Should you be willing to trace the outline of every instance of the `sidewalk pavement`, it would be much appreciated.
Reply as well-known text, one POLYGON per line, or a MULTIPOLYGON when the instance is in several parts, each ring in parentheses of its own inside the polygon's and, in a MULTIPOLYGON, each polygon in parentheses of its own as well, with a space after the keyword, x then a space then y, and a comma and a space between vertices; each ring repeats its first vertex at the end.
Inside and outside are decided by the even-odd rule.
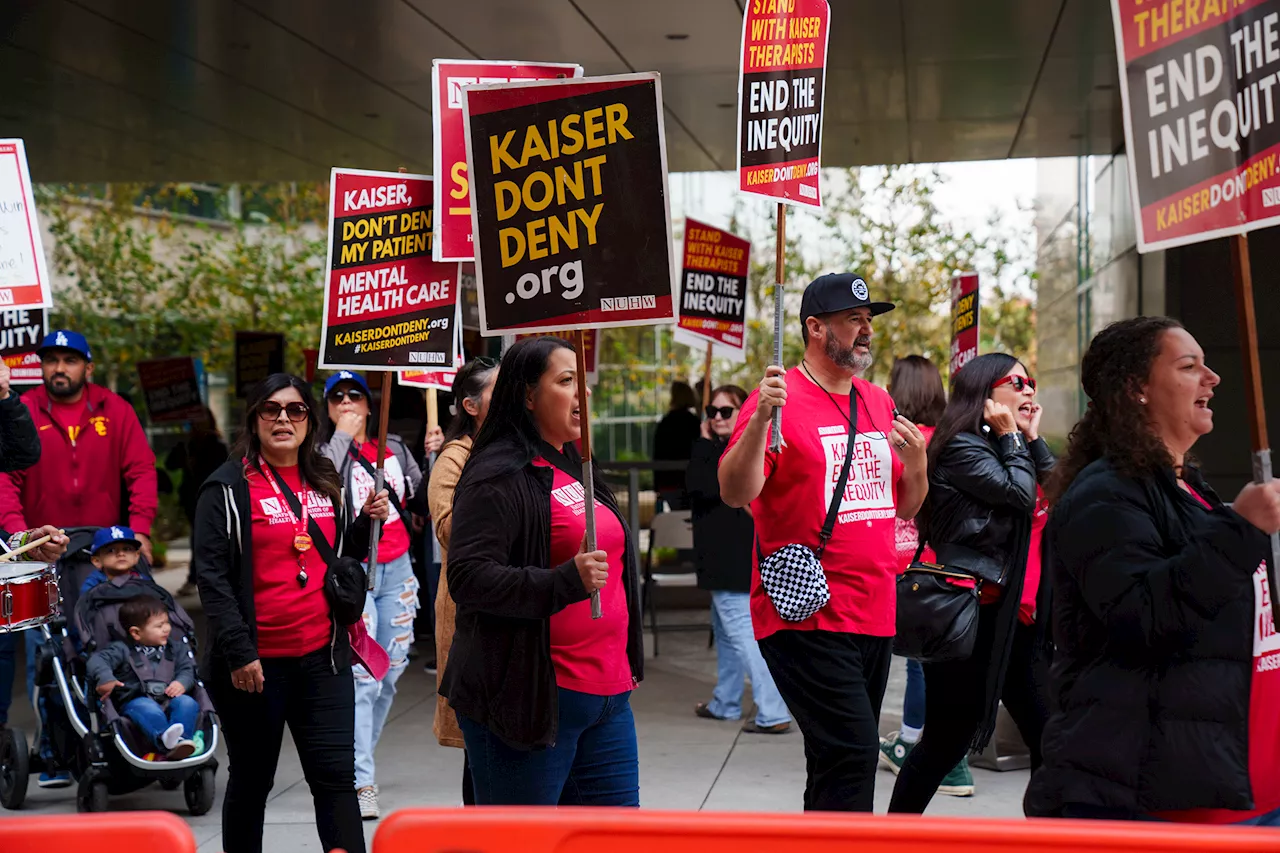
MULTIPOLYGON (((715 651, 708 648, 705 633, 663 634, 661 658, 647 660, 646 679, 634 696, 641 767, 641 807, 658 809, 766 812, 800 812, 805 772, 802 738, 796 730, 784 735, 742 734, 739 723, 710 721, 694 717, 693 704, 709 699, 715 676, 715 651)), ((435 705, 435 681, 416 660, 400 681, 397 698, 377 752, 380 797, 383 815, 406 806, 460 806, 462 752, 437 745, 431 729, 435 705)), ((292 743, 286 737, 267 814, 264 849, 279 853, 317 850, 313 805, 292 743)), ((1021 817, 1021 798, 1029 777, 1026 771, 999 773, 975 770, 977 796, 964 799, 938 796, 928 814, 981 817, 1021 817)), ((224 755, 218 777, 218 802, 208 815, 198 818, 187 817, 181 791, 166 792, 154 787, 111 800, 111 811, 167 809, 189 821, 202 853, 221 851, 220 808, 226 779, 224 755)), ((38 790, 33 779, 23 814, 74 814, 75 789, 38 790)), ((906 676, 901 662, 895 666, 884 708, 882 734, 897 728, 906 676)), ((895 777, 883 770, 877 773, 876 811, 885 811, 895 777)), ((32 711, 26 703, 15 702, 12 723, 32 732, 32 711)), ((158 574, 163 584, 176 589, 185 580, 185 571, 169 570, 158 574)), ((371 840, 378 822, 365 822, 366 836, 371 840)), ((14 813, 0 810, 0 822, 14 813)))

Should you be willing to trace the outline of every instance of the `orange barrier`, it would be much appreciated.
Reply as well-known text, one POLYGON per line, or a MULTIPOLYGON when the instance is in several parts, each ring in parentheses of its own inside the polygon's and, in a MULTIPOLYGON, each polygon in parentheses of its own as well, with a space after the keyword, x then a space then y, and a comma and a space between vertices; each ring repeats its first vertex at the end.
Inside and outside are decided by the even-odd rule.
POLYGON ((130 812, 111 814, 84 814, 22 817, 6 816, 0 820, 0 850, 4 853, 119 853, 196 853, 195 837, 185 822, 172 814, 164 812, 130 812))
POLYGON ((739 814, 643 811, 614 809, 516 809, 476 808, 443 810, 411 809, 398 811, 386 818, 376 832, 371 853, 433 853, 437 851, 466 851, 470 853, 852 853, 1079 853, 1201 853, 1275 853, 1280 847, 1280 837, 1274 829, 1096 821, 970 819, 830 814, 739 814))

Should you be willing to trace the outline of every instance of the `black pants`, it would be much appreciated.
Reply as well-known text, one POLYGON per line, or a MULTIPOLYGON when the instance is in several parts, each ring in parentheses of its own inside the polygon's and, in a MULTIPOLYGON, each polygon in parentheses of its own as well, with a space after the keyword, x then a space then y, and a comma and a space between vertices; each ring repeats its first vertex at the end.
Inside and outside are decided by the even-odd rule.
POLYGON ((807 773, 804 807, 806 811, 872 811, 879 746, 878 723, 892 656, 892 639, 834 632, 781 630, 759 642, 760 649, 777 686, 804 737, 807 773))
POLYGON ((258 694, 235 689, 225 671, 212 684, 214 704, 224 727, 230 767, 222 814, 223 848, 227 853, 262 853, 266 803, 274 781, 286 723, 290 730, 313 798, 317 830, 325 851, 340 848, 350 853, 363 853, 366 849, 355 786, 354 747, 355 693, 351 667, 339 665, 337 673, 332 672, 328 647, 299 658, 262 659, 265 692, 258 694))
MULTIPOLYGON (((926 722, 920 741, 908 756, 898 777, 889 808, 890 812, 923 813, 943 779, 965 755, 984 714, 983 699, 987 671, 991 663, 998 605, 993 604, 980 607, 979 629, 973 654, 965 661, 923 665, 926 691, 926 722)), ((1035 653, 1035 628, 1018 622, 1014 630, 1013 645, 1004 681, 1001 699, 1030 751, 1033 770, 1041 765, 1041 739, 1047 719, 1047 662, 1035 653)))

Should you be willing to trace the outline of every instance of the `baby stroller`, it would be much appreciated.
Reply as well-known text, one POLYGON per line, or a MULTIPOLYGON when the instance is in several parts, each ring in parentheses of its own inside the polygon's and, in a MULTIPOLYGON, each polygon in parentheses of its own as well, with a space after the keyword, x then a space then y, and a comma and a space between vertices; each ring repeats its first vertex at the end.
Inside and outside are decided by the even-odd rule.
POLYGON ((122 601, 140 595, 151 595, 165 602, 172 622, 171 640, 193 656, 197 653, 194 626, 187 612, 139 566, 145 576, 119 578, 97 585, 80 602, 79 589, 92 568, 86 551, 97 528, 79 528, 66 531, 71 539, 66 556, 57 564, 62 613, 51 622, 38 628, 43 640, 36 653, 36 708, 43 727, 29 749, 23 731, 11 728, 0 734, 0 804, 9 809, 21 808, 31 772, 69 770, 78 783, 77 807, 82 813, 107 811, 109 795, 127 794, 156 782, 165 790, 183 788, 188 811, 195 817, 211 810, 216 792, 217 749, 220 730, 217 716, 201 681, 190 694, 201 707, 196 727, 203 733, 205 750, 179 761, 148 760, 145 755, 154 749, 144 734, 108 700, 101 702, 86 681, 86 662, 95 650, 113 641, 127 639, 117 620, 122 601))

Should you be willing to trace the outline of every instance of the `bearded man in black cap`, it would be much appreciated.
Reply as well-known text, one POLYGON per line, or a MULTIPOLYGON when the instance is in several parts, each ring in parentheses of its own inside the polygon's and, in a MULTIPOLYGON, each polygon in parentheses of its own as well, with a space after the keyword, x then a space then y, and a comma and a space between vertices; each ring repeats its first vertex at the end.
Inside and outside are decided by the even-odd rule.
POLYGON ((807 763, 806 810, 871 812, 879 747, 878 721, 890 665, 896 616, 895 580, 898 567, 894 518, 913 518, 928 491, 925 436, 908 419, 898 416, 887 391, 860 378, 872 363, 873 318, 894 309, 893 303, 872 302, 864 279, 845 273, 823 275, 805 288, 800 313, 805 352, 801 365, 788 371, 773 365, 742 407, 734 434, 718 469, 723 501, 734 507, 751 505, 758 539, 751 597, 752 620, 760 649, 782 695, 804 735, 807 763), (822 599, 809 596, 795 560, 777 552, 799 544, 818 555, 830 598, 809 616, 822 599), (769 450, 770 425, 775 408, 781 408, 781 450, 769 450), (761 582, 760 563, 771 580, 769 589, 761 582), (821 541, 830 515, 829 541, 821 541))

